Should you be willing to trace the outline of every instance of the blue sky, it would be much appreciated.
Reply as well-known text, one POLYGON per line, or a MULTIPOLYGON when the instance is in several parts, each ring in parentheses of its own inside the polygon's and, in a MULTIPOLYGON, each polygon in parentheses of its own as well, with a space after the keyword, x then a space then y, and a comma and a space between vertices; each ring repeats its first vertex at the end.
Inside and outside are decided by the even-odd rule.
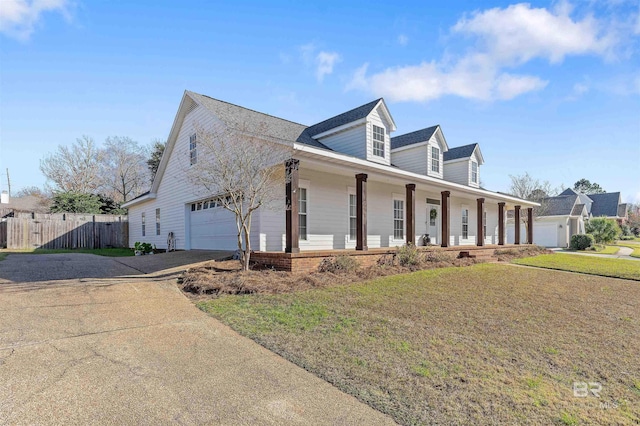
POLYGON ((369 2, 260 2, 60 0, 0 0, 0 188, 6 189, 5 168, 9 168, 13 190, 32 185, 41 186, 46 182, 39 170, 39 160, 62 144, 70 144, 84 134, 102 143, 107 136, 128 136, 144 144, 167 136, 182 95, 186 89, 309 125, 382 96, 386 99, 398 127, 397 135, 440 123, 450 146, 479 142, 486 161, 482 171, 482 183, 489 189, 507 191, 510 175, 530 174, 555 186, 570 186, 581 177, 597 182, 609 192, 621 191, 625 200, 640 202, 640 6, 638 0, 510 3, 506 2, 446 2, 446 7, 423 1, 373 4, 369 2))

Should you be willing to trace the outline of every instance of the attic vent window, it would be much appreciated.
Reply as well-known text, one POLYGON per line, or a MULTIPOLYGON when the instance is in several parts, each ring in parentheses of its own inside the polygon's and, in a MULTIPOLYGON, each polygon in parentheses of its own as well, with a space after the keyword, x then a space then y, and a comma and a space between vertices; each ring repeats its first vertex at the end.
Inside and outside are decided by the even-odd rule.
POLYGON ((191 101, 187 108, 186 114, 188 114, 190 113, 198 107, 198 105, 196 102, 192 101, 191 101))
POLYGON ((384 150, 385 146, 385 128, 373 125, 373 155, 381 157, 385 156, 384 150))
POLYGON ((197 163, 197 138, 196 134, 192 134, 190 137, 189 143, 190 159, 190 165, 193 165, 197 163))

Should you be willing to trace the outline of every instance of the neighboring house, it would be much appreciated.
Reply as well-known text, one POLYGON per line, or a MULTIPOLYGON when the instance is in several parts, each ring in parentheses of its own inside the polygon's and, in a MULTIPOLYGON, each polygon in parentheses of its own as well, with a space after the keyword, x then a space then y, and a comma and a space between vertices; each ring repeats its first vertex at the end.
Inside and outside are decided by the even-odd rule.
POLYGON ((259 251, 294 252, 304 250, 359 249, 400 246, 409 241, 421 246, 426 242, 445 246, 499 244, 504 243, 506 217, 504 211, 520 205, 525 215, 536 203, 480 188, 480 172, 484 160, 477 144, 450 148, 439 125, 394 137, 396 125, 383 99, 376 100, 311 126, 307 126, 258 112, 186 90, 179 107, 159 168, 149 192, 123 205, 129 209, 129 242, 144 241, 165 249, 169 232, 176 237, 176 249, 236 249, 236 228, 233 214, 217 206, 214 193, 202 198, 184 174, 197 154, 196 126, 211 127, 215 123, 249 132, 260 129, 260 136, 269 141, 285 144, 293 148, 293 159, 287 162, 286 171, 293 178, 290 185, 282 184, 282 208, 276 211, 261 209, 254 214, 251 230, 252 248, 259 251), (285 196, 298 206, 299 214, 286 226, 285 196))
POLYGON ((10 197, 6 191, 3 191, 0 206, 0 218, 12 217, 16 213, 20 213, 24 212, 29 213, 45 213, 49 211, 48 201, 39 197, 31 195, 20 197, 10 197))
MULTIPOLYGON (((545 198, 541 203, 541 214, 535 218, 534 233, 534 240, 536 244, 548 247, 568 247, 573 235, 585 233, 585 227, 588 220, 594 217, 604 217, 617 220, 621 225, 627 218, 627 204, 621 203, 621 196, 619 192, 587 195, 579 193, 572 189, 567 189, 557 196, 545 198)), ((506 241, 511 242, 514 238, 513 230, 509 228, 506 241)))

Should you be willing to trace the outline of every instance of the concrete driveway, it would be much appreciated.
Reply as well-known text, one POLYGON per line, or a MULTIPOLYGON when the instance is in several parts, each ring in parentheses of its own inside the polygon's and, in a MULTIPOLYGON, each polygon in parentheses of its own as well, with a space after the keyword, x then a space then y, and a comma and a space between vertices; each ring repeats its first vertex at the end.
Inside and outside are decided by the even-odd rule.
POLYGON ((329 384, 245 338, 200 311, 179 292, 169 271, 157 270, 151 275, 140 275, 140 264, 123 265, 122 260, 81 254, 37 255, 10 255, 0 263, 0 424, 224 424, 393 424, 391 419, 341 392, 329 384))

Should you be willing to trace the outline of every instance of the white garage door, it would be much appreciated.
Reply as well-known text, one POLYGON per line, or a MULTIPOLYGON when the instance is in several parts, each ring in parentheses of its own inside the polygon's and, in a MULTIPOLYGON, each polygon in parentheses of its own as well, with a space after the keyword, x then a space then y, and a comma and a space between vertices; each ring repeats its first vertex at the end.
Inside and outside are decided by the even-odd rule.
POLYGON ((543 223, 535 222, 533 230, 533 237, 534 243, 541 246, 550 247, 558 247, 558 238, 557 223, 543 223))
POLYGON ((227 210, 220 207, 215 207, 214 203, 196 203, 191 207, 190 218, 190 235, 191 249, 228 250, 237 250, 237 229, 235 223, 235 215, 227 210))

